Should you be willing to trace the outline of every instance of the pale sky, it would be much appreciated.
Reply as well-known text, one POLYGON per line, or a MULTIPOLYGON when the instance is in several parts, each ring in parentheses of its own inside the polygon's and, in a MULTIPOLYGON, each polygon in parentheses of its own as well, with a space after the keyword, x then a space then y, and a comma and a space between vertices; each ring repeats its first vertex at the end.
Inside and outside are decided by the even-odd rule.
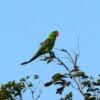
MULTIPOLYGON (((89 75, 93 75, 94 77, 100 74, 100 58, 99 54, 100 50, 100 0, 0 0, 0 52, 1 60, 0 67, 1 65, 0 78, 0 84, 6 83, 6 82, 14 80, 18 80, 22 77, 29 75, 39 74, 43 83, 49 81, 51 77, 54 73, 63 72, 65 70, 60 67, 58 67, 56 63, 46 64, 45 62, 39 61, 41 57, 36 60, 30 64, 29 64, 24 67, 23 67, 19 64, 26 60, 27 60, 33 56, 37 50, 39 46, 39 43, 46 39, 48 35, 51 31, 58 30, 60 35, 57 39, 56 44, 54 48, 63 48, 68 50, 71 52, 75 51, 77 46, 77 37, 79 37, 80 52, 80 56, 78 64, 79 65, 81 70, 85 71, 89 75)), ((53 100, 59 100, 59 95, 55 95, 56 88, 52 86, 48 88, 44 88, 40 100, 51 100, 51 96, 53 100)), ((82 100, 82 97, 76 92, 78 91, 74 91, 74 95, 75 95, 73 100, 82 100)), ((26 95, 25 100, 29 99, 28 95, 26 95)), ((61 56, 60 52, 56 54, 61 57, 61 56)), ((54 50, 55 52, 59 52, 55 49, 54 50)), ((66 61, 66 58, 62 60, 66 61)))

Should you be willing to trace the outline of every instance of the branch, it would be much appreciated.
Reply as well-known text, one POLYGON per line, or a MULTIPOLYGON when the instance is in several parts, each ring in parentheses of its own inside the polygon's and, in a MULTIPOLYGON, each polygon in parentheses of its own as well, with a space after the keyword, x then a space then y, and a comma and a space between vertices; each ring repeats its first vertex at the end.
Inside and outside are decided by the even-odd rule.
POLYGON ((70 73, 70 71, 67 65, 57 57, 54 55, 54 57, 60 64, 61 66, 62 64, 64 68, 70 73))
POLYGON ((84 96, 84 93, 82 89, 76 79, 77 78, 73 78, 74 81, 78 87, 78 89, 83 96, 84 96))
MULTIPOLYGON (((63 49, 61 50, 65 52, 66 52, 70 59, 68 60, 72 60, 71 61, 74 66, 75 67, 79 56, 77 55, 75 55, 75 59, 74 61, 71 55, 67 50, 63 49)), ((64 62, 54 55, 54 58, 61 64, 59 65, 63 65, 63 66, 69 73, 70 75, 71 73, 71 72, 68 67, 64 62)), ((77 78, 73 77, 72 78, 76 84, 77 86, 76 90, 77 88, 84 97, 84 93, 80 85, 76 79, 77 78)), ((72 86, 73 88, 73 85, 72 86)), ((74 88, 75 88, 75 87, 74 86, 74 88)))
POLYGON ((34 100, 34 92, 31 87, 28 86, 29 85, 27 81, 25 82, 30 91, 32 96, 32 99, 34 100))
POLYGON ((64 52, 68 55, 67 59, 68 57, 68 60, 72 62, 72 64, 76 64, 75 63, 72 56, 71 55, 66 49, 62 49, 60 50, 64 52))

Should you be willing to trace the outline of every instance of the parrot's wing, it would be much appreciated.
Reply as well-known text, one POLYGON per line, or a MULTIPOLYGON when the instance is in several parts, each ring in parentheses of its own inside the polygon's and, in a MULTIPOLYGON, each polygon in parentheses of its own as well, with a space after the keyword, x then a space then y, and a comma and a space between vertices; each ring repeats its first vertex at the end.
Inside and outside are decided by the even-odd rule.
POLYGON ((40 43, 40 45, 44 46, 45 44, 46 46, 50 44, 50 39, 46 39, 45 41, 40 43))
POLYGON ((42 54, 49 52, 51 47, 50 48, 51 42, 51 40, 49 38, 47 39, 39 45, 41 45, 41 46, 38 52, 42 54))

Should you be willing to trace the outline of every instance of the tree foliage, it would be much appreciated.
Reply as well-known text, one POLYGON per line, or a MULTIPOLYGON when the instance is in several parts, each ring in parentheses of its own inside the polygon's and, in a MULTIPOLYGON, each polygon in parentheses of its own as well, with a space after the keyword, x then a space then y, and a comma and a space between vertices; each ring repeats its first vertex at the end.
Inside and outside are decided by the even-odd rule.
MULTIPOLYGON (((40 60, 47 62, 47 64, 52 63, 52 62, 57 63, 57 66, 65 69, 65 72, 63 73, 56 73, 52 76, 50 81, 45 83, 44 86, 47 87, 51 86, 53 85, 57 87, 56 92, 56 94, 58 94, 62 96, 64 92, 64 90, 66 90, 70 88, 70 92, 69 93, 65 93, 67 94, 59 99, 62 100, 73 100, 73 95, 75 95, 73 91, 72 92, 72 88, 76 90, 81 94, 84 100, 100 100, 100 76, 99 74, 97 79, 93 78, 93 76, 89 76, 88 74, 81 70, 77 63, 79 57, 79 53, 72 55, 65 49, 60 49, 59 51, 65 55, 66 59, 64 60, 60 59, 60 57, 57 57, 54 52, 50 53, 50 56, 46 56, 42 59, 40 60), (66 60, 69 61, 71 66, 67 65, 64 61, 66 60)), ((17 82, 15 80, 13 81, 9 81, 8 83, 0 85, 0 100, 23 100, 23 94, 28 90, 30 90, 30 95, 31 93, 32 100, 38 100, 40 98, 41 94, 41 90, 36 87, 35 87, 33 79, 39 81, 39 76, 37 75, 35 75, 34 78, 33 78, 30 80, 31 77, 29 76, 22 78, 17 82), (35 92, 38 91, 38 95, 35 95, 35 92)))
MULTIPOLYGON (((53 54, 48 57, 45 57, 44 61, 46 61, 48 63, 52 62, 56 60, 57 64, 62 67, 65 68, 65 73, 58 73, 54 74, 49 82, 45 83, 45 87, 50 87, 48 86, 55 85, 60 87, 56 89, 56 94, 60 94, 61 95, 64 91, 64 89, 68 89, 66 88, 71 87, 79 91, 80 94, 81 92, 82 97, 83 95, 84 100, 100 100, 100 75, 98 75, 98 79, 94 79, 92 76, 88 76, 85 72, 81 70, 79 66, 78 67, 77 62, 79 57, 79 53, 74 55, 74 57, 72 57, 72 55, 65 49, 60 49, 61 52, 65 53, 66 58, 72 65, 71 67, 64 63, 64 61, 62 60, 54 54, 54 52, 51 53, 53 54)), ((72 100, 73 92, 72 90, 70 93, 66 94, 67 95, 63 98, 60 99, 62 100, 72 100)))
POLYGON ((32 100, 38 100, 41 94, 41 90, 38 90, 38 89, 38 87, 35 87, 34 83, 31 81, 34 80, 38 81, 39 78, 38 75, 34 75, 34 77, 32 78, 29 76, 28 76, 24 78, 21 78, 17 83, 14 79, 14 81, 9 81, 8 83, 4 84, 3 83, 0 87, 0 100, 23 100, 23 94, 28 90, 30 90, 31 94, 32 100), (38 91, 39 93, 35 98, 35 92, 37 89, 38 91))

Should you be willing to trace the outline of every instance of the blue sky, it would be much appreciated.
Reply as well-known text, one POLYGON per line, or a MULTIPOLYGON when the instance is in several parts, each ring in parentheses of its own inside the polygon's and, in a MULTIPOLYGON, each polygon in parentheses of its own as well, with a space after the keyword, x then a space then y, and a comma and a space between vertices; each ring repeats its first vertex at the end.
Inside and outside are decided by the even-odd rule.
MULTIPOLYGON (((72 52, 76 50, 77 42, 77 38, 79 35, 80 54, 80 58, 78 64, 82 70, 86 72, 90 75, 93 75, 94 77, 100 73, 100 60, 99 62, 100 56, 99 57, 100 47, 100 14, 100 0, 47 0, 0 0, 0 54, 1 58, 0 65, 1 70, 0 73, 0 84, 8 82, 9 80, 13 80, 15 79, 17 80, 24 76, 29 75, 39 74, 43 83, 50 80, 50 78, 54 73, 59 72, 64 72, 64 69, 57 67, 57 65, 53 63, 49 64, 49 65, 44 62, 40 62, 40 60, 38 59, 32 63, 23 67, 19 64, 22 62, 31 58, 34 53, 35 53, 39 46, 39 43, 43 41, 48 35, 51 31, 56 30, 58 30, 60 34, 56 42, 55 48, 60 48, 64 48, 72 52)), ((53 100, 58 100, 59 96, 55 94, 55 88, 53 87, 49 87, 51 88, 44 89, 40 99, 41 100, 47 99, 50 100, 52 96, 53 100)), ((76 96, 76 90, 75 92, 74 90, 75 94, 74 100, 78 99, 82 100, 81 96, 78 93, 76 96)), ((25 100, 29 100, 27 95, 25 100)), ((57 53, 56 49, 53 50, 57 53)), ((57 55, 61 56, 59 53, 57 55)))

